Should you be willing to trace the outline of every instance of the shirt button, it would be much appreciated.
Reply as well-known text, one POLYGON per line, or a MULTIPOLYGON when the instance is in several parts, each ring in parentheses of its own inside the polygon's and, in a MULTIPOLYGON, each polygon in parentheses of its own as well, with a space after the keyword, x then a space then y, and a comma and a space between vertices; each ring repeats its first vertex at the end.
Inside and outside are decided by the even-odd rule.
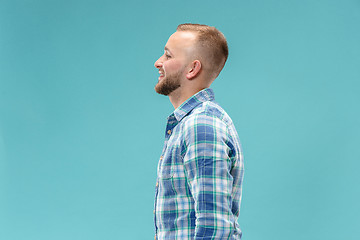
POLYGON ((161 156, 160 159, 161 161, 163 158, 163 156, 161 156))
POLYGON ((155 214, 155 210, 153 210, 153 214, 155 214))
POLYGON ((156 187, 158 187, 159 183, 157 181, 156 183, 156 187))
POLYGON ((169 130, 167 132, 169 136, 171 134, 171 130, 169 130))
POLYGON ((156 234, 154 237, 154 240, 156 240, 156 234))

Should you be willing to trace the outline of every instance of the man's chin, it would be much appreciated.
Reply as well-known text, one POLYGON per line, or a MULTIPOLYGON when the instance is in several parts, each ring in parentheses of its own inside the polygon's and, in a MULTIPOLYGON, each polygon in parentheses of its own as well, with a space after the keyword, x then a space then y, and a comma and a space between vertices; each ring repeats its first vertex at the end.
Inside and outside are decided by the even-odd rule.
POLYGON ((158 82, 155 86, 155 91, 159 94, 167 96, 171 94, 173 92, 180 87, 180 82, 178 76, 174 77, 168 77, 162 76, 164 77, 159 77, 158 82))
POLYGON ((162 86, 161 85, 161 80, 159 80, 157 84, 156 84, 154 88, 156 92, 156 93, 167 96, 167 94, 165 94, 162 86))

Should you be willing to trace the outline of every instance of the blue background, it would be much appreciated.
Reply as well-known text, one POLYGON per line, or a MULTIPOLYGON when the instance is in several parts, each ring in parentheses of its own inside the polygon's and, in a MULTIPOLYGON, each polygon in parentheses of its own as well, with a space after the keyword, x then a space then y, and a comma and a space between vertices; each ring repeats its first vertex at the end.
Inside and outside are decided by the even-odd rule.
POLYGON ((152 65, 162 53, 166 41, 180 23, 189 22, 202 23, 215 26, 225 34, 229 43, 230 55, 225 68, 213 85, 217 100, 233 119, 241 139, 245 156, 245 177, 240 219, 244 240, 358 239, 360 232, 360 173, 360 93, 360 2, 356 0, 315 0, 189 1, 103 1, 0 0, 0 239, 8 240, 119 239, 153 239, 153 203, 157 162, 163 145, 166 117, 174 110, 167 97, 156 94, 153 89, 159 73, 152 65))

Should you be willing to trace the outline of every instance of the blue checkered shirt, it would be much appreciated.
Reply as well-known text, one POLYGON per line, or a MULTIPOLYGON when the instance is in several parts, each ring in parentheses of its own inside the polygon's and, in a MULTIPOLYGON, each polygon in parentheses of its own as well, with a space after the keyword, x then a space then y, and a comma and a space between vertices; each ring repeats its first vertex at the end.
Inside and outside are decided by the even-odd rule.
POLYGON ((155 239, 161 240, 166 239, 240 239, 242 234, 237 222, 240 208, 243 174, 243 156, 238 136, 232 121, 225 111, 214 101, 214 92, 208 88, 199 92, 187 100, 170 115, 167 122, 164 147, 158 165, 155 198, 155 239))

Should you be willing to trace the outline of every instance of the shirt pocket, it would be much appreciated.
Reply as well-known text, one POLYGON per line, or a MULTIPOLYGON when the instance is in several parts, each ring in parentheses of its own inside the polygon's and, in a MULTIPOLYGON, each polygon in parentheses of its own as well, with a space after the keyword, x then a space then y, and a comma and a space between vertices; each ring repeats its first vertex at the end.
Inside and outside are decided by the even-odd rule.
POLYGON ((158 173, 159 178, 164 179, 169 179, 173 177, 174 173, 174 169, 177 159, 178 155, 177 157, 178 148, 175 146, 173 146, 165 152, 164 156, 160 163, 159 174, 158 173))

